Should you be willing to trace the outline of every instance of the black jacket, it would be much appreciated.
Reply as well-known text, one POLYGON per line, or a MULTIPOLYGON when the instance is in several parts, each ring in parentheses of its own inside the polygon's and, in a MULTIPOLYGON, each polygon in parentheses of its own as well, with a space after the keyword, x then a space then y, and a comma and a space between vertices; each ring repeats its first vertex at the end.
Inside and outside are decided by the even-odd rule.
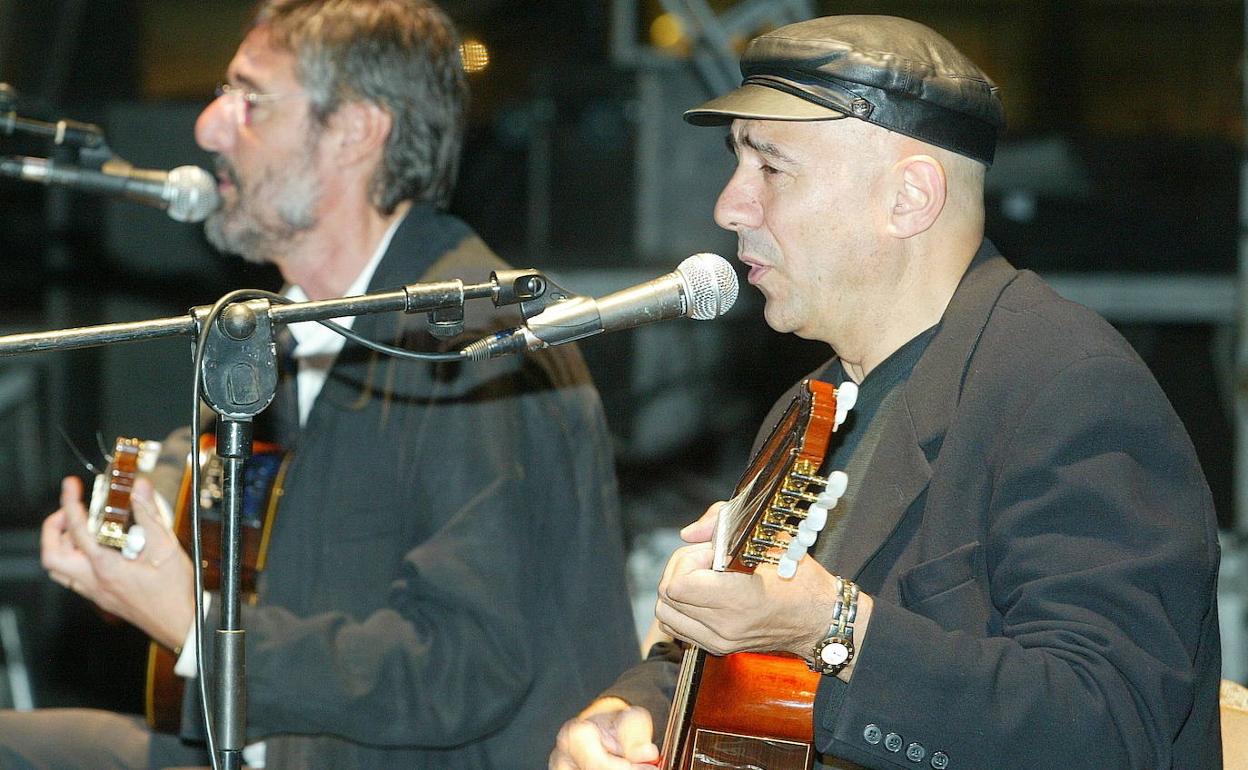
MULTIPOLYGON (((601 406, 580 355, 572 346, 484 362, 431 365, 383 357, 348 342, 340 354, 296 442, 256 606, 243 607, 247 638, 248 740, 266 740, 269 768, 427 768, 431 770, 543 768, 559 725, 638 657, 626 592, 612 453, 601 406)), ((372 280, 370 291, 457 277, 474 284, 505 266, 458 220, 418 204, 405 218, 372 280)), ((371 339, 427 350, 440 346, 425 330, 425 317, 388 314, 358 317, 354 330, 371 339)), ((465 334, 450 348, 521 321, 515 307, 497 311, 486 299, 468 303, 465 334)), ((293 414, 290 404, 273 404, 275 414, 293 414)))
MULTIPOLYGON (((874 459, 860 483, 834 572, 852 577, 877 600, 850 684, 824 677, 814 706, 817 749, 871 768, 913 768, 942 753, 949 768, 1218 768, 1221 762, 1217 704, 1220 656, 1216 606, 1217 530, 1210 494, 1185 430, 1142 361, 1110 326, 1086 309, 1061 299, 1033 274, 1014 270, 987 243, 963 279, 934 335, 884 420, 874 459)), ((675 667, 659 654, 612 689, 621 696, 651 705, 675 667)))

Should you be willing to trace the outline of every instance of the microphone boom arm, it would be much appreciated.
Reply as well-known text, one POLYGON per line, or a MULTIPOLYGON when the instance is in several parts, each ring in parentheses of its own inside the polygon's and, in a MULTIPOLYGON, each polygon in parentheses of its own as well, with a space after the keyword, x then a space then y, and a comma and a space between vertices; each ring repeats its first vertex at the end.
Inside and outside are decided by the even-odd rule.
MULTIPOLYGON (((291 323, 386 312, 401 311, 406 313, 431 312, 438 309, 460 307, 467 299, 494 298, 498 290, 493 282, 465 285, 460 279, 442 282, 409 284, 400 289, 338 299, 271 305, 266 312, 274 324, 291 323)), ((42 332, 25 333, 0 336, 0 357, 42 351, 78 349, 110 344, 160 338, 184 334, 196 334, 210 306, 195 306, 187 315, 142 321, 114 323, 42 332)))

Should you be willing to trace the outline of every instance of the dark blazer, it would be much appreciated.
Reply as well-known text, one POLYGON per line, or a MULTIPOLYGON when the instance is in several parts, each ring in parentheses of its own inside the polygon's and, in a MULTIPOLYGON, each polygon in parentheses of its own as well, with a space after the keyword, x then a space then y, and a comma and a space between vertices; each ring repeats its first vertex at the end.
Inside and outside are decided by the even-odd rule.
MULTIPOLYGON (((431 770, 542 768, 559 725, 638 657, 626 592, 612 453, 599 399, 574 346, 483 362, 434 365, 385 357, 348 343, 340 354, 303 430, 298 434, 256 606, 243 607, 247 644, 248 739, 267 741, 269 768, 427 768, 431 770)), ((474 284, 506 266, 460 221, 418 204, 401 224, 371 283, 370 291, 455 277, 474 284)), ((496 311, 487 299, 469 302, 464 337, 442 344, 425 331, 425 315, 384 314, 358 318, 354 330, 368 338, 423 350, 456 346, 521 320, 515 307, 496 311)), ((278 416, 292 406, 274 403, 278 416)))
MULTIPOLYGON (((814 717, 817 749, 871 768, 1219 768, 1220 749, 1217 701, 1220 659, 1215 595, 1219 547, 1210 494, 1184 428, 1142 361, 1109 325, 1086 309, 1061 299, 1032 273, 1013 269, 987 243, 960 284, 933 338, 884 419, 875 455, 860 484, 833 571, 854 578, 876 601, 850 684, 825 676, 819 689, 814 717)), ((649 674, 628 674, 614 691, 644 699, 644 682, 664 681, 673 666, 651 662, 649 674)))

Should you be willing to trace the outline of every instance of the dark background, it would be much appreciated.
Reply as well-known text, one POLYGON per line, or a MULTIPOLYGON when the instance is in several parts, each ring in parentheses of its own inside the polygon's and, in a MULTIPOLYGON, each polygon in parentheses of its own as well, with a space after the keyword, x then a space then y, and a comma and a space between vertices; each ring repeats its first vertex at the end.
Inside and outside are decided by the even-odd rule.
MULTIPOLYGON (((1010 126, 989 182, 988 234, 1017 265, 1049 274, 1146 276, 1163 291, 1179 272, 1235 280, 1242 131, 1243 5, 1221 0, 914 0, 813 4, 822 13, 893 13, 926 22, 951 38, 1001 85, 1010 126)), ((593 295, 665 272, 693 250, 733 254, 733 240, 714 228, 709 209, 731 166, 716 132, 680 124, 678 112, 707 96, 681 42, 656 51, 649 34, 662 9, 656 0, 626 6, 603 0, 445 0, 465 36, 486 44, 490 66, 470 76, 473 99, 461 181, 453 207, 511 262, 553 272, 571 289, 593 295)), ((15 607, 39 705, 91 704, 137 709, 143 640, 42 578, 33 529, 54 508, 59 477, 85 471, 74 450, 96 464, 116 434, 158 437, 186 419, 190 371, 187 340, 174 339, 95 350, 0 359, 0 604, 15 607)), ((691 518, 732 484, 758 422, 776 394, 826 356, 826 348, 771 333, 760 321, 758 296, 747 287, 737 310, 711 325, 680 322, 584 343, 616 433, 629 538, 691 518)), ((209 161, 193 144, 190 126, 221 80, 252 5, 244 0, 0 0, 0 79, 20 93, 19 113, 43 119, 66 117, 99 123, 120 156, 149 169, 209 161)), ((0 334, 177 315, 241 286, 276 288, 276 274, 210 252, 197 227, 172 223, 158 210, 0 179, 0 334)), ((1149 319, 1127 310, 1112 318, 1153 368, 1194 438, 1225 526, 1232 525, 1232 310, 1212 323, 1149 319)), ((0 134, 0 155, 50 155, 45 142, 0 134)), ((721 13, 737 3, 710 2, 721 13)))

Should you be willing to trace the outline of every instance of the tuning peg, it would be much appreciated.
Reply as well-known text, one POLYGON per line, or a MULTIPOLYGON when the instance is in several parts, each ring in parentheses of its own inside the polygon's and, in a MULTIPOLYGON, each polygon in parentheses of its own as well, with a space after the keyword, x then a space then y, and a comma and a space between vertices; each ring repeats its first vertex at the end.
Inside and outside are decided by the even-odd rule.
POLYGON ((825 527, 828 516, 828 508, 818 503, 812 505, 807 509, 806 516, 801 525, 806 527, 815 532, 821 531, 825 527))
POLYGON ((808 548, 815 543, 819 530, 813 529, 804 522, 798 527, 797 532, 793 535, 794 539, 800 543, 804 548, 808 548))
POLYGON ((162 442, 150 440, 145 440, 140 443, 137 456, 136 465, 139 471, 145 473, 149 473, 153 471, 157 463, 162 446, 162 442))
POLYGON ((126 533, 125 540, 121 550, 122 556, 129 560, 135 560, 145 547, 146 543, 145 531, 141 525, 135 524, 130 526, 126 533))
POLYGON ((836 411, 834 421, 834 428, 840 426, 843 422, 847 414, 853 407, 856 403, 858 395, 858 387, 854 382, 847 380, 836 388, 836 411))
POLYGON ((844 494, 847 488, 848 480, 847 474, 843 471, 836 470, 830 473, 827 480, 827 484, 824 490, 819 496, 815 504, 828 508, 833 508, 844 494))
POLYGON ((795 575, 798 563, 807 552, 807 546, 803 544, 798 538, 794 538, 789 544, 785 552, 779 559, 777 563, 777 574, 782 578, 787 579, 791 578, 795 575))

